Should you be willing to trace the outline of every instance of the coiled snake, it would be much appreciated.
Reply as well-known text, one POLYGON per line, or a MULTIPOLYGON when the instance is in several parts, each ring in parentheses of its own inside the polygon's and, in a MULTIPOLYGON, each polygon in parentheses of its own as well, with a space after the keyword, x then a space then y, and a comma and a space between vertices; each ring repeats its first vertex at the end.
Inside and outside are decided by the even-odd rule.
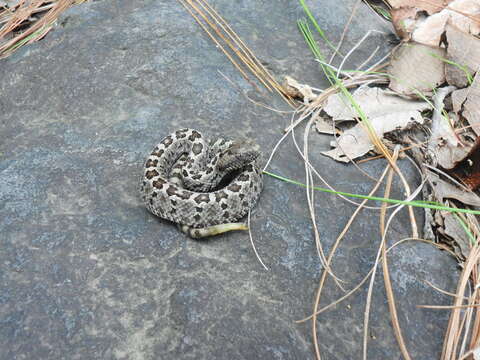
POLYGON ((255 205, 263 187, 261 172, 256 163, 259 153, 249 141, 228 141, 221 138, 209 144, 198 131, 191 129, 181 129, 164 138, 153 150, 146 160, 140 190, 143 201, 150 212, 160 217, 178 224, 181 230, 192 237, 196 238, 214 235, 228 231, 248 229, 243 223, 236 223, 255 205))

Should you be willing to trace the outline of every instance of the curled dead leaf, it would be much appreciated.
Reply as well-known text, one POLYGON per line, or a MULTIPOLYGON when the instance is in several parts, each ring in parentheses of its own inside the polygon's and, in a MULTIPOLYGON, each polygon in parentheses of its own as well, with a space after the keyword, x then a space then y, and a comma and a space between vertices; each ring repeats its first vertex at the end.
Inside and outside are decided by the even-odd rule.
POLYGON ((428 144, 428 151, 430 163, 435 166, 439 166, 445 169, 452 169, 459 161, 463 160, 470 150, 472 144, 463 141, 456 132, 459 121, 457 113, 449 113, 446 117, 444 110, 444 99, 456 89, 452 86, 438 88, 433 98, 434 110, 432 117, 431 135, 428 144))
POLYGON ((412 32, 414 31, 416 24, 417 16, 418 12, 416 8, 412 7, 401 7, 399 8, 395 8, 390 11, 392 22, 396 33, 402 40, 406 41, 410 40, 412 32))
POLYGON ((441 11, 454 0, 393 0, 388 2, 392 8, 391 13, 392 23, 398 36, 404 40, 410 40, 412 34, 418 25, 418 22, 424 21, 425 17, 425 14, 431 15, 441 11))
MULTIPOLYGON (((390 93, 385 90, 363 86, 356 90, 353 95, 353 99, 369 119, 372 129, 380 138, 392 131, 405 130, 424 122, 421 111, 431 108, 427 102, 407 100, 390 93)), ((334 149, 321 153, 341 162, 347 162, 351 159, 355 159, 368 153, 369 151, 374 150, 374 146, 364 127, 360 123, 345 131, 337 140, 331 144, 334 149)), ((352 120, 359 117, 358 116, 352 104, 340 94, 336 94, 329 97, 326 105, 324 109, 327 114, 332 116, 333 120, 352 120)))
POLYGON ((301 84, 294 79, 288 76, 285 76, 285 80, 283 86, 286 94, 293 98, 302 100, 306 104, 316 99, 317 95, 314 94, 310 86, 303 84, 301 84))
POLYGON ((418 24, 412 35, 412 39, 416 41, 424 44, 437 46, 446 27, 447 23, 466 33, 477 35, 480 33, 480 24, 479 20, 480 10, 480 0, 456 0, 449 4, 448 8, 445 9, 438 13, 428 17, 422 22, 418 24))

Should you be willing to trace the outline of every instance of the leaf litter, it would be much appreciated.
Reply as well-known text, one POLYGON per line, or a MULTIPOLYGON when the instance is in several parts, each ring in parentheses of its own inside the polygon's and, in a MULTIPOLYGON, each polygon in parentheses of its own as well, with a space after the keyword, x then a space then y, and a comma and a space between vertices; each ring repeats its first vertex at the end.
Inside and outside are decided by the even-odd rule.
MULTIPOLYGON (((397 96, 386 90, 376 87, 360 86, 353 94, 353 98, 369 118, 373 128, 380 138, 393 131, 404 130, 410 129, 423 123, 423 118, 421 112, 431 108, 430 104, 424 101, 410 101, 397 96)), ((348 129, 337 139, 332 142, 333 150, 323 151, 322 154, 326 155, 338 161, 345 162, 358 158, 375 149, 375 146, 365 134, 365 130, 359 123, 348 129)), ((335 94, 328 98, 324 111, 336 122, 340 121, 355 120, 358 116, 354 108, 342 94, 335 94)))
POLYGON ((477 20, 480 13, 480 6, 477 0, 434 1, 428 1, 395 1, 392 10, 392 20, 395 29, 400 38, 406 41, 411 40, 426 45, 435 46, 439 46, 447 24, 453 25, 462 31, 477 36, 480 32, 480 22, 477 20), (435 8, 435 13, 431 12, 435 8))
MULTIPOLYGON (((392 52, 386 74, 371 69, 364 73, 365 79, 351 89, 351 95, 346 95, 337 83, 337 91, 319 94, 297 92, 297 97, 305 106, 319 133, 335 135, 330 148, 319 153, 343 163, 355 163, 356 159, 368 160, 369 156, 377 154, 387 157, 384 148, 379 148, 372 139, 379 139, 391 153, 399 145, 411 151, 425 181, 422 191, 425 201, 456 208, 480 209, 480 198, 476 190, 480 187, 480 74, 480 38, 480 1, 467 0, 443 1, 399 1, 389 1, 393 8, 391 14, 397 34, 403 41, 392 52), (388 88, 367 79, 374 74, 388 78, 388 88)), ((480 254, 478 239, 480 235, 478 217, 471 214, 457 214, 449 211, 426 209, 425 235, 437 243, 447 245, 464 269, 456 296, 467 299, 467 308, 480 300, 480 293, 465 293, 465 279, 470 279, 475 287, 477 276, 470 264, 479 264, 480 254)), ((472 311, 461 317, 459 313, 459 303, 455 303, 447 331, 442 359, 458 359, 480 345, 480 317, 475 319, 472 311), (465 330, 464 325, 471 322, 476 325, 465 330), (470 347, 465 344, 471 336, 470 347)), ((394 299, 391 295, 388 300, 396 337, 404 358, 410 358, 398 324, 394 299)), ((335 73, 344 75, 339 80, 345 82, 360 78, 338 68, 335 73)), ((368 307, 365 320, 364 356, 366 360, 368 307)), ((323 282, 322 278, 312 320, 314 324, 323 282)), ((311 85, 296 84, 296 89, 311 89, 311 85)), ((384 280, 388 294, 391 290, 388 275, 384 280)), ((320 359, 319 344, 315 341, 316 356, 320 359)), ((320 59, 321 63, 333 67, 320 59)), ((329 254, 327 266, 332 258, 329 254)))
POLYGON ((396 93, 411 97, 417 97, 420 95, 431 95, 433 90, 445 81, 445 63, 442 59, 446 57, 446 52, 444 48, 432 47, 417 43, 406 43, 395 49, 392 55, 388 71, 390 79, 389 88, 396 93))
MULTIPOLYGON (((444 342, 442 360, 464 358, 480 345, 480 321, 471 310, 462 316, 461 310, 475 305, 479 298, 477 290, 468 294, 468 280, 476 284, 476 274, 473 270, 480 260, 480 246, 476 243, 480 233, 477 218, 469 213, 453 213, 445 209, 471 210, 480 208, 476 188, 480 185, 479 118, 477 105, 479 101, 476 49, 464 49, 476 45, 480 28, 480 0, 389 0, 390 17, 401 42, 386 64, 383 59, 363 71, 350 73, 341 69, 346 59, 359 47, 368 34, 344 56, 340 53, 341 42, 335 47, 328 40, 303 0, 298 0, 320 36, 339 57, 343 57, 338 69, 326 62, 306 21, 298 20, 299 29, 328 78, 333 81, 330 88, 320 91, 309 84, 302 84, 290 77, 286 78, 281 87, 265 70, 255 64, 256 60, 248 49, 244 55, 235 52, 228 55, 228 47, 220 47, 245 78, 247 73, 239 65, 243 63, 264 86, 276 89, 288 104, 294 108, 291 124, 272 151, 266 169, 279 145, 290 133, 297 150, 305 162, 307 198, 319 257, 324 268, 316 296, 313 314, 301 321, 311 320, 316 359, 321 358, 316 329, 317 314, 351 296, 371 276, 364 326, 363 359, 366 359, 368 339, 368 317, 371 291, 376 268, 381 257, 385 275, 384 280, 393 328, 403 358, 410 359, 397 317, 397 312, 385 257, 388 251, 385 243, 389 225, 398 208, 386 219, 385 205, 381 213, 382 233, 382 245, 377 255, 375 265, 360 283, 332 304, 319 308, 325 277, 330 274, 338 286, 342 287, 331 266, 335 251, 361 208, 374 207, 356 203, 357 209, 328 254, 324 253, 315 220, 314 205, 313 174, 346 201, 352 201, 333 189, 309 162, 308 135, 313 125, 319 133, 337 137, 332 142, 332 149, 323 151, 324 155, 341 162, 349 162, 358 167, 355 159, 368 160, 376 154, 387 159, 390 170, 401 178, 406 194, 409 213, 412 227, 412 237, 398 242, 394 246, 407 241, 430 241, 419 238, 414 214, 409 204, 421 191, 425 201, 436 206, 434 210, 426 209, 425 237, 431 235, 435 246, 455 255, 463 269, 451 311, 451 318, 444 342), (409 151, 416 162, 423 179, 419 187, 411 191, 395 161, 409 151), (309 118, 304 134, 304 149, 297 144, 294 133, 295 127, 309 118), (476 324, 465 330, 463 325, 472 323, 476 324)), ((239 38, 221 17, 209 21, 198 5, 210 7, 205 0, 177 0, 184 5, 217 45, 222 41, 236 43, 239 38), (218 20, 229 29, 225 37, 218 32, 218 20), (204 25, 199 22, 198 13, 205 19, 204 25)), ((370 194, 376 191, 387 171, 388 166, 370 194)), ((370 62, 371 57, 365 60, 363 67, 370 62)), ((354 16, 355 5, 350 19, 354 16)))
MULTIPOLYGON (((378 86, 362 85, 353 91, 352 100, 339 93, 332 94, 325 100, 322 109, 323 116, 318 117, 317 131, 327 134, 331 122, 341 134, 331 142, 332 149, 320 152, 337 161, 346 163, 373 153, 380 153, 365 131, 354 103, 360 107, 371 123, 370 129, 391 148, 395 142, 405 145, 405 138, 402 134, 408 133, 413 146, 419 145, 423 156, 419 163, 430 187, 429 200, 445 203, 449 199, 465 206, 480 207, 479 197, 473 192, 480 184, 479 171, 471 171, 468 175, 458 176, 460 164, 464 164, 466 158, 472 169, 480 160, 472 154, 480 128, 480 94, 478 69, 480 62, 480 39, 475 36, 478 21, 462 19, 467 15, 480 13, 479 1, 430 1, 426 2, 397 1, 391 2, 393 15, 397 9, 425 16, 422 24, 435 15, 444 20, 437 42, 427 41, 420 43, 411 40, 400 44, 392 53, 387 72, 389 90, 378 86), (424 164, 437 167, 466 185, 462 188, 424 168, 424 164), (357 121, 355 125, 348 127, 350 121, 357 121), (475 24, 464 31, 466 24, 475 24), (430 135, 425 138, 425 129, 430 135), (416 131, 415 141, 411 140, 416 131), (468 11, 463 13, 468 3, 468 11)), ((429 224, 436 229, 437 241, 443 235, 455 239, 453 221, 457 221, 454 216, 444 215, 445 222, 429 224)), ((465 230, 457 234, 458 243, 465 245, 465 230)), ((469 255, 462 251, 457 256, 464 258, 469 255)), ((435 215, 427 217, 435 221, 435 215)), ((307 102, 313 102, 311 96, 307 102)))

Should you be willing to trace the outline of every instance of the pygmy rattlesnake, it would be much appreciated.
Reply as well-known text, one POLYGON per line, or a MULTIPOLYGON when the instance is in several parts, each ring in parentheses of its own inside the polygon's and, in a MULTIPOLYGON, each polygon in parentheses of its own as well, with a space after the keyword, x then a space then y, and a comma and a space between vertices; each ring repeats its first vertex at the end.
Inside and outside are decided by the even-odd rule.
POLYGON ((246 215, 255 204, 263 188, 261 172, 255 161, 260 153, 247 141, 228 141, 222 138, 208 144, 199 132, 192 129, 181 129, 165 137, 154 149, 146 160, 141 187, 141 196, 148 210, 158 216, 178 224, 182 231, 195 238, 213 235, 233 230, 246 229, 244 223, 234 223, 246 215))

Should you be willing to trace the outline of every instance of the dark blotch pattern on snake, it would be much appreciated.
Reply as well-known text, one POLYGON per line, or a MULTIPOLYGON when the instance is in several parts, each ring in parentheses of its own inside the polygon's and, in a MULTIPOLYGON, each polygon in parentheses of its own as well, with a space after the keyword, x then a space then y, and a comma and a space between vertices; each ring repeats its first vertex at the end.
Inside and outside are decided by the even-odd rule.
POLYGON ((141 185, 141 196, 148 210, 158 216, 178 224, 182 231, 196 238, 214 235, 233 230, 246 230, 244 223, 235 223, 240 219, 255 205, 263 187, 261 172, 255 161, 260 154, 249 141, 228 141, 221 138, 209 144, 198 131, 191 129, 181 129, 164 138, 153 150, 146 160, 141 185))

